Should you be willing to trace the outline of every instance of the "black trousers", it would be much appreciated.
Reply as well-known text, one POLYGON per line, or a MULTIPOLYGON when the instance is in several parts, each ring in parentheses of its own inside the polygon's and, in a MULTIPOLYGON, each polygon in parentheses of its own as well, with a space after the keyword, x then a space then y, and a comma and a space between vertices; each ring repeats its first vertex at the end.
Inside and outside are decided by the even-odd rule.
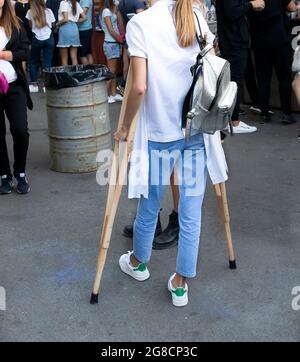
POLYGON ((58 40, 58 33, 56 32, 53 34, 55 45, 53 52, 52 61, 52 67, 56 67, 60 65, 60 59, 59 48, 57 48, 58 40))
POLYGON ((5 114, 10 124, 10 129, 13 139, 14 161, 14 175, 25 172, 27 155, 29 144, 29 137, 27 115, 27 99, 25 91, 22 85, 21 85, 16 82, 10 84, 9 90, 6 95, 0 95, 0 175, 11 175, 11 172, 6 141, 6 131, 5 114))
POLYGON ((250 97, 252 104, 258 106, 258 92, 256 74, 251 50, 249 50, 248 53, 247 65, 246 69, 245 80, 246 87, 250 97))
POLYGON ((249 50, 246 48, 232 48, 228 47, 220 46, 221 54, 222 57, 230 62, 231 70, 231 80, 237 83, 238 88, 238 92, 236 104, 232 117, 232 120, 235 121, 239 120, 240 106, 243 92, 243 88, 246 70, 247 64, 248 54, 249 50))
POLYGON ((264 115, 267 115, 269 108, 269 102, 271 90, 271 84, 273 69, 274 67, 279 83, 280 95, 282 111, 287 114, 291 114, 292 80, 292 74, 291 70, 292 58, 292 53, 290 43, 285 45, 272 48, 258 48, 254 49, 258 87, 258 97, 259 105, 264 115))

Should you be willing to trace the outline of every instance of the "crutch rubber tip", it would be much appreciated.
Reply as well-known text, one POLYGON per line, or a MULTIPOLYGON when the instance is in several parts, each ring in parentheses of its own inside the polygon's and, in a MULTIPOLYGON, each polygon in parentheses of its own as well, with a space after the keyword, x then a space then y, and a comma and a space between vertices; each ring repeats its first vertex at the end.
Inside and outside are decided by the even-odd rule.
POLYGON ((98 304, 98 294, 94 294, 92 293, 90 301, 90 304, 95 305, 93 304, 98 304))
POLYGON ((232 270, 236 270, 237 269, 236 260, 232 260, 234 261, 229 261, 229 268, 232 270))

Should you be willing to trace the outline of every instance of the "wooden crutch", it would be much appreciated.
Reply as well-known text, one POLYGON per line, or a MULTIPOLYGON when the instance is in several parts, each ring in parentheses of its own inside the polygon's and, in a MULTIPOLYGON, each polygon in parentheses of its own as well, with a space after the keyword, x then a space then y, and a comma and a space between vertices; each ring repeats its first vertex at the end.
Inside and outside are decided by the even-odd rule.
MULTIPOLYGON (((137 114, 131 125, 131 126, 127 140, 126 150, 120 165, 119 164, 120 156, 119 158, 120 146, 119 142, 115 142, 114 155, 111 172, 106 207, 100 242, 100 246, 97 264, 96 275, 90 302, 92 304, 97 304, 101 281, 108 251, 110 244, 113 227, 114 222, 120 199, 124 183, 126 179, 130 154, 132 150, 134 137, 138 115, 137 114)), ((119 119, 119 125, 123 118, 126 108, 130 89, 132 82, 132 72, 130 66, 126 85, 125 92, 119 119)))
POLYGON ((214 186, 219 206, 220 214, 223 220, 226 244, 229 258, 229 268, 232 269, 237 269, 235 255, 233 245, 232 235, 231 231, 230 222, 230 217, 227 197, 226 186, 225 182, 223 183, 217 184, 214 186))

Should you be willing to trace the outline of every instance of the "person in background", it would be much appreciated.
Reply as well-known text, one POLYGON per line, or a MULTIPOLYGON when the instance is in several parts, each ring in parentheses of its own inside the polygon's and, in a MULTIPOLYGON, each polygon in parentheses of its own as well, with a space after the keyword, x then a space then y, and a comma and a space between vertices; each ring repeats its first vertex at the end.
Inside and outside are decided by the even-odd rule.
POLYGON ((236 82, 238 86, 238 95, 235 109, 232 116, 233 130, 234 133, 252 133, 257 131, 257 128, 248 125, 240 120, 240 107, 244 81, 250 44, 250 40, 249 27, 247 17, 250 12, 263 10, 265 6, 264 0, 256 0, 252 1, 246 0, 216 0, 216 7, 218 27, 219 45, 222 57, 230 62, 231 68, 232 81, 236 82))
POLYGON ((57 27, 59 27, 59 41, 57 47, 60 49, 61 63, 62 66, 68 66, 68 61, 69 51, 70 49, 70 56, 72 65, 78 65, 77 50, 81 46, 80 42, 79 31, 77 24, 86 21, 86 16, 84 12, 79 3, 75 0, 63 0, 60 4, 58 15, 59 20, 56 24, 57 27))
MULTIPOLYGON (((300 65, 298 60, 300 52, 299 46, 300 36, 299 34, 297 37, 297 40, 295 52, 296 57, 294 62, 293 67, 295 72, 294 79, 292 84, 292 88, 294 92, 299 106, 300 106, 300 65)), ((296 138, 300 140, 300 133, 296 138)), ((297 15, 300 16, 300 13, 297 15)))
MULTIPOLYGON (((17 17, 21 20, 27 35, 29 41, 31 44, 32 33, 29 25, 29 21, 26 19, 26 15, 29 9, 30 9, 30 5, 29 0, 17 0, 14 5, 15 7, 15 12, 17 17)), ((26 74, 27 68, 27 63, 25 62, 23 62, 23 67, 26 74)))
MULTIPOLYGON (((293 81, 292 86, 294 93, 295 93, 298 104, 300 107, 300 72, 297 72, 293 81)), ((300 133, 296 138, 300 140, 300 133)))
POLYGON ((288 11, 292 12, 297 10, 296 4, 290 0, 266 0, 266 8, 260 13, 252 13, 249 17, 251 28, 251 35, 254 52, 256 69, 258 84, 258 97, 259 107, 262 111, 263 122, 270 122, 272 116, 268 113, 271 88, 271 84, 273 69, 274 66, 279 83, 282 113, 282 123, 289 125, 296 123, 296 119, 292 116, 291 105, 292 87, 291 89, 292 77, 291 67, 292 65, 292 55, 291 38, 288 28, 288 18, 286 12, 288 11))
POLYGON ((29 137, 27 117, 27 107, 32 110, 33 106, 30 96, 28 85, 22 64, 23 61, 27 61, 29 57, 29 42, 24 28, 15 15, 13 7, 10 0, 0 0, 0 64, 1 86, 2 92, 0 95, 0 175, 1 179, 0 194, 10 194, 13 190, 13 177, 10 166, 6 141, 6 133, 5 114, 10 124, 10 129, 13 139, 14 161, 14 176, 17 182, 17 192, 20 194, 26 194, 30 192, 30 188, 25 174, 27 155, 29 144, 29 137))
POLYGON ((86 20, 78 24, 81 46, 79 50, 79 55, 81 64, 93 64, 94 62, 92 54, 92 35, 93 29, 92 20, 92 16, 93 0, 80 0, 80 4, 86 16, 86 20))
POLYGON ((26 15, 26 19, 28 19, 30 27, 33 33, 30 59, 29 66, 31 82, 30 89, 31 92, 38 92, 39 90, 37 82, 38 80, 38 67, 42 56, 43 69, 51 67, 53 52, 55 46, 52 28, 55 22, 55 18, 53 12, 47 8, 44 0, 30 0, 30 8, 26 15))
MULTIPOLYGON (((60 61, 59 48, 57 47, 58 41, 58 29, 55 24, 55 26, 53 30, 53 34, 55 45, 55 47, 53 53, 52 62, 52 66, 55 67, 60 65, 60 61)), ((55 21, 57 24, 58 20, 58 13, 61 1, 62 0, 47 0, 46 3, 48 8, 51 9, 55 17, 55 21)))
MULTIPOLYGON (((104 53, 107 59, 108 67, 113 74, 117 75, 117 70, 118 64, 122 54, 122 50, 123 38, 120 34, 119 25, 117 24, 122 24, 121 16, 117 9, 119 2, 118 0, 105 0, 103 9, 101 12, 101 21, 103 29, 105 36, 103 47, 104 53)), ((123 97, 119 94, 117 94, 117 90, 116 77, 108 82, 108 96, 109 94, 108 103, 114 103, 118 101, 123 101, 123 97)))
MULTIPOLYGON (((144 1, 140 0, 121 0, 118 9, 121 15, 122 20, 123 22, 123 26, 126 33, 126 30, 127 24, 132 17, 137 14, 142 12, 147 9, 147 7, 144 1)), ((123 48, 123 80, 121 84, 117 87, 118 90, 123 96, 129 67, 129 63, 128 48, 126 43, 125 41, 123 48)))
POLYGON ((147 9, 147 7, 144 1, 142 0, 120 0, 120 2, 118 8, 122 16, 123 21, 126 28, 128 21, 135 15, 147 9))

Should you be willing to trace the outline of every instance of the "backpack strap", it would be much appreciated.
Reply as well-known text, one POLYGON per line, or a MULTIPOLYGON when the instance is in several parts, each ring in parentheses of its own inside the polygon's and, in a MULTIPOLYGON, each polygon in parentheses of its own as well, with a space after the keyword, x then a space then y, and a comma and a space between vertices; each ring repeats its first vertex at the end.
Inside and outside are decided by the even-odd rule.
POLYGON ((204 38, 202 31, 200 21, 196 12, 194 11, 195 24, 196 28, 196 39, 198 43, 199 47, 201 51, 206 47, 207 41, 207 34, 204 34, 204 38))

